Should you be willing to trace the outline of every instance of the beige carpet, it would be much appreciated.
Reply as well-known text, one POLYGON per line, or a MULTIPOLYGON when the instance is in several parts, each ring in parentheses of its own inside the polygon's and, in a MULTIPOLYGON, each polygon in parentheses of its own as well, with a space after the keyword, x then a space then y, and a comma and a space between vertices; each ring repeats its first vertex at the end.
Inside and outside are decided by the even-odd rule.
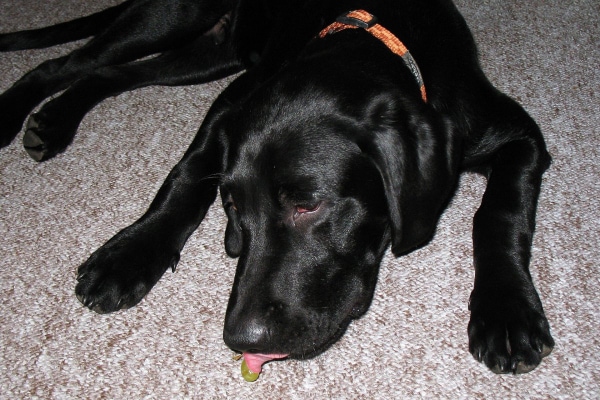
MULTIPOLYGON (((429 246, 401 259, 385 258, 371 312, 351 326, 344 339, 316 360, 269 363, 258 382, 246 384, 221 337, 223 318, 236 263, 223 255, 224 215, 216 206, 188 243, 176 274, 168 274, 136 309, 104 317, 83 309, 73 294, 76 266, 101 244, 142 213, 166 175, 191 140, 208 106, 227 82, 187 88, 147 88, 103 102, 85 120, 71 149, 55 159, 39 165, 29 159, 20 144, 21 134, 11 146, 0 151, 0 399, 210 399, 241 398, 267 399, 548 398, 600 399, 600 321, 599 278, 600 116, 600 2, 596 0, 457 0, 479 43, 483 66, 495 84, 519 100, 542 127, 555 162, 544 178, 533 253, 532 274, 539 290, 557 343, 555 350, 534 373, 523 376, 496 376, 472 359, 467 350, 468 297, 473 283, 471 222, 485 185, 481 177, 464 176, 456 198, 443 216, 435 240, 429 246)), ((118 0, 0 0, 0 31, 7 31, 52 23, 116 4, 118 0)), ((0 55, 0 91, 47 57, 62 54, 73 45, 45 50, 0 55)))

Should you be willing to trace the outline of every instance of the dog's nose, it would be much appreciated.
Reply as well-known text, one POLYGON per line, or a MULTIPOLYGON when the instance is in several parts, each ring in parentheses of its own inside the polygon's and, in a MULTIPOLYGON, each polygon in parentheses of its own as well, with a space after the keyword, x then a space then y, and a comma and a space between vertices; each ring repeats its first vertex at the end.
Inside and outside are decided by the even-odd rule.
POLYGON ((248 352, 259 353, 273 351, 269 347, 273 345, 272 340, 272 335, 271 330, 265 322, 265 321, 258 318, 249 318, 244 321, 227 321, 225 326, 223 338, 227 346, 234 350, 242 352, 248 352))

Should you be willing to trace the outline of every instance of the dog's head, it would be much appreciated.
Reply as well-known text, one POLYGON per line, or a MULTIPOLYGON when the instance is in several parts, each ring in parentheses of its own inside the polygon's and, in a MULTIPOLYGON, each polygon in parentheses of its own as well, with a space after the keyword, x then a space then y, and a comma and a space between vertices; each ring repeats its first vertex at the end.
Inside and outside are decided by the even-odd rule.
POLYGON ((229 115, 224 130, 224 174, 221 186, 221 195, 228 219, 225 238, 226 251, 231 256, 240 258, 226 315, 224 338, 229 347, 242 352, 287 354, 295 358, 306 358, 319 354, 340 338, 352 320, 359 317, 368 309, 374 293, 380 261, 391 241, 393 252, 398 255, 421 244, 430 238, 450 186, 452 165, 446 137, 432 121, 424 104, 403 104, 396 96, 368 93, 340 93, 319 87, 290 88, 276 85, 255 94, 229 115))

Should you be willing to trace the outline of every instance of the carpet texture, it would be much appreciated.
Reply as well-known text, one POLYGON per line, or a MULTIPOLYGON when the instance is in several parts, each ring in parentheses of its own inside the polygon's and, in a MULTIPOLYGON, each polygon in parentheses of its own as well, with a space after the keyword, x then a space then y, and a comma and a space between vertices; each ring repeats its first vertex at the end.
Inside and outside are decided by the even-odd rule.
MULTIPOLYGON (((186 245, 176 274, 167 273, 142 303, 134 309, 107 316, 96 315, 81 306, 73 294, 76 268, 89 254, 142 213, 164 179, 192 139, 209 105, 228 82, 180 88, 151 87, 104 101, 86 117, 72 146, 62 155, 40 165, 30 159, 21 146, 22 133, 14 143, 0 151, 0 255, 3 269, 0 278, 0 399, 214 399, 237 398, 274 399, 536 398, 600 398, 600 303, 598 296, 600 165, 599 148, 600 106, 600 3, 596 0, 457 0, 479 43, 482 63, 492 82, 522 103, 541 126, 554 161, 543 181, 533 253, 532 275, 541 296, 557 344, 553 353, 532 373, 522 376, 495 376, 471 357, 467 348, 468 300, 473 281, 471 232, 473 216, 486 184, 479 176, 465 174, 431 244, 399 260, 386 256, 372 307, 331 350, 314 360, 269 363, 257 383, 244 383, 232 353, 222 342, 222 324, 235 266, 223 251, 224 213, 216 206, 186 245)), ((116 4, 118 0, 1 0, 0 31, 37 27, 82 15, 116 4)), ((55 57, 75 47, 71 44, 49 49, 0 54, 0 91, 47 57, 55 57)))

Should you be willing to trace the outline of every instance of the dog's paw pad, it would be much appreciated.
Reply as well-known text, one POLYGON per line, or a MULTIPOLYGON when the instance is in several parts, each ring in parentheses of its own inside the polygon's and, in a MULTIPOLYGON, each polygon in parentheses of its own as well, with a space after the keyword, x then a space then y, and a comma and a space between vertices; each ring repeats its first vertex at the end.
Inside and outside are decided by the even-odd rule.
POLYGON ((64 151, 75 135, 76 128, 71 127, 64 121, 58 124, 52 123, 48 116, 42 111, 38 113, 31 115, 27 122, 25 133, 23 137, 23 146, 31 158, 37 161, 44 161, 49 159, 64 151))
POLYGON ((32 115, 27 122, 26 129, 23 139, 23 145, 26 151, 30 156, 33 159, 37 161, 42 161, 45 159, 48 152, 48 148, 45 140, 40 135, 44 128, 44 125, 36 115, 32 115))
POLYGON ((45 157, 46 151, 45 145, 42 139, 34 132, 30 130, 27 130, 24 135, 23 140, 23 144, 26 151, 30 157, 36 161, 43 161, 45 157))

